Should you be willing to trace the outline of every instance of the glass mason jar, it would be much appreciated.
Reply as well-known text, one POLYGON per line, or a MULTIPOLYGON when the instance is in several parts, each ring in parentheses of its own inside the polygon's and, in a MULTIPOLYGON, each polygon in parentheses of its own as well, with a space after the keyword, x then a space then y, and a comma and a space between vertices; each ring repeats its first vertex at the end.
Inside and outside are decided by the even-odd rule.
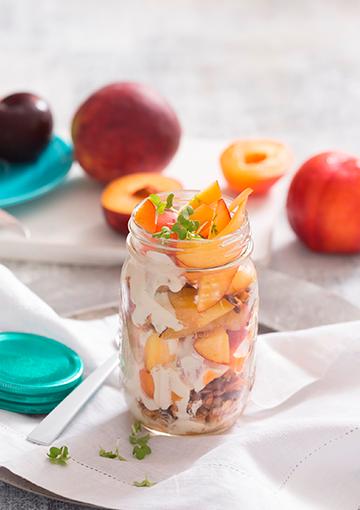
MULTIPOLYGON (((156 239, 134 222, 135 210, 130 220, 127 244, 129 255, 122 269, 122 320, 121 373, 129 407, 133 415, 149 429, 171 434, 188 434, 207 433, 225 430, 231 426, 244 409, 254 378, 254 349, 257 332, 258 295, 256 273, 251 257, 252 243, 247 215, 240 229, 223 237, 197 240, 156 239)), ((186 205, 196 192, 192 191, 177 191, 173 205, 177 208, 186 205)))

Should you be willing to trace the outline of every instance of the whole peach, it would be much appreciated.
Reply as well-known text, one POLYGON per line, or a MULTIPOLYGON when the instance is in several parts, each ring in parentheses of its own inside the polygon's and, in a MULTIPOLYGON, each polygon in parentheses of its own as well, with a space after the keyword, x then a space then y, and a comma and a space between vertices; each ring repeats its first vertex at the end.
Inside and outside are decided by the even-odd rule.
POLYGON ((300 168, 295 175, 290 186, 287 199, 287 212, 289 223, 299 238, 310 248, 314 251, 332 253, 354 253, 360 251, 360 160, 354 156, 334 151, 319 154, 306 161, 300 168))
POLYGON ((164 169, 173 157, 179 145, 181 130, 177 116, 171 107, 160 94, 145 85, 129 82, 120 82, 105 86, 90 96, 79 108, 75 114, 72 123, 72 135, 75 152, 75 157, 86 172, 95 179, 103 182, 107 182, 127 174, 141 172, 158 172, 164 169))

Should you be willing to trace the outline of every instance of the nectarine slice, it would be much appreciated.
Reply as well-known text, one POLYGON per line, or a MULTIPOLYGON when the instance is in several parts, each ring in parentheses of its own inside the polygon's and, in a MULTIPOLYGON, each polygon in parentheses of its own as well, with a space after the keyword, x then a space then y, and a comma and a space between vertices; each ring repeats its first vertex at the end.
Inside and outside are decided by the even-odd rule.
POLYGON ((210 323, 231 311, 234 307, 234 304, 232 304, 225 299, 222 299, 213 306, 202 312, 198 311, 197 306, 195 302, 196 290, 189 287, 184 287, 180 292, 176 293, 169 292, 169 300, 173 307, 174 307, 177 319, 184 325, 184 330, 176 331, 170 328, 167 329, 160 335, 162 339, 177 338, 187 336, 192 334, 196 331, 203 329, 210 323))
POLYGON ((251 194, 251 190, 244 190, 244 198, 239 204, 236 210, 229 223, 225 227, 224 229, 219 232, 216 236, 216 238, 225 236, 233 233, 240 229, 244 221, 245 217, 245 212, 247 200, 248 196, 251 194))
POLYGON ((255 271, 249 272, 243 270, 239 268, 236 272, 232 279, 228 289, 227 288, 226 294, 237 294, 243 290, 247 289, 255 280, 256 276, 255 275, 255 271))
POLYGON ((156 230, 156 209, 153 203, 148 199, 137 209, 135 216, 135 221, 137 225, 141 227, 145 230, 150 233, 154 233, 156 230))
POLYGON ((240 140, 232 144, 224 150, 220 158, 220 162, 224 176, 231 188, 236 191, 240 191, 247 187, 251 187, 255 194, 261 194, 266 192, 290 167, 292 160, 292 155, 288 148, 282 143, 275 141, 259 139, 260 140, 240 140))
POLYGON ((171 356, 169 351, 168 344, 165 340, 161 338, 155 333, 152 333, 148 338, 145 345, 144 352, 144 356, 145 366, 148 371, 151 371, 152 368, 158 365, 164 365, 172 361, 173 356, 171 356))
POLYGON ((205 386, 220 376, 216 371, 212 370, 207 370, 203 376, 203 380, 204 386, 205 386))
POLYGON ((208 187, 201 191, 197 194, 190 200, 189 204, 194 210, 202 204, 206 204, 209 205, 216 201, 220 199, 222 195, 220 187, 217 180, 216 182, 211 183, 208 187))
POLYGON ((213 306, 225 296, 230 286, 236 271, 236 268, 230 268, 230 269, 209 273, 202 275, 199 281, 199 285, 197 301, 197 308, 199 312, 202 312, 213 306))
POLYGON ((174 402, 178 402, 176 401, 182 400, 182 397, 178 395, 174 392, 172 390, 171 395, 171 400, 174 402))
POLYGON ((224 229, 231 220, 231 216, 226 204, 224 200, 220 199, 217 203, 215 211, 211 221, 208 238, 210 239, 213 238, 220 232, 224 229))
POLYGON ((250 195, 253 191, 251 188, 246 188, 232 201, 229 207, 229 209, 232 213, 236 208, 241 207, 244 209, 246 206, 247 200, 250 195))
POLYGON ((139 372, 140 385, 145 394, 150 398, 154 398, 154 382, 153 378, 151 374, 148 370, 142 368, 139 372))
POLYGON ((131 214, 136 205, 152 193, 168 192, 182 189, 181 184, 176 180, 158 173, 144 172, 146 173, 135 173, 124 176, 113 181, 105 187, 101 197, 101 202, 107 223, 115 230, 121 233, 125 234, 129 231, 127 225, 131 214))
POLYGON ((230 350, 228 334, 224 328, 218 328, 208 333, 204 333, 195 340, 194 345, 194 349, 203 357, 208 360, 216 363, 225 364, 229 364, 230 360, 230 350))
POLYGON ((195 209, 193 214, 189 217, 193 221, 198 221, 200 225, 198 231, 202 237, 207 238, 209 233, 210 226, 214 213, 214 209, 208 205, 202 204, 195 209))

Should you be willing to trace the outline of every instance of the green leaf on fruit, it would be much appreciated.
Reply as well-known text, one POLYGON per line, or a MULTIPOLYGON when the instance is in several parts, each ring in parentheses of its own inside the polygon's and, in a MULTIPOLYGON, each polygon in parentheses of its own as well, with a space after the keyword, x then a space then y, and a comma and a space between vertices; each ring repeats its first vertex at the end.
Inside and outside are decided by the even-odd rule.
POLYGON ((170 193, 167 197, 166 201, 162 201, 160 197, 158 195, 154 194, 150 194, 149 199, 152 202, 156 209, 156 213, 159 215, 163 214, 165 211, 171 209, 173 206, 174 193, 170 193))

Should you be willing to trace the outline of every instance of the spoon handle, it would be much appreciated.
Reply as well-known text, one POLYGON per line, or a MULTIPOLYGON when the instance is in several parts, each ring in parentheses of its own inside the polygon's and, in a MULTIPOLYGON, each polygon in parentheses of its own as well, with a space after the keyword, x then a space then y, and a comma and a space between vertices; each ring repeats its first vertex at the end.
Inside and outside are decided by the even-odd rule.
POLYGON ((119 354, 116 352, 94 371, 75 389, 49 414, 37 425, 27 437, 27 441, 42 445, 49 445, 56 439, 89 399, 99 388, 113 371, 119 364, 119 354))
POLYGON ((0 228, 14 228, 21 232, 25 238, 29 238, 30 236, 30 231, 25 225, 12 215, 2 209, 0 209, 0 228))

